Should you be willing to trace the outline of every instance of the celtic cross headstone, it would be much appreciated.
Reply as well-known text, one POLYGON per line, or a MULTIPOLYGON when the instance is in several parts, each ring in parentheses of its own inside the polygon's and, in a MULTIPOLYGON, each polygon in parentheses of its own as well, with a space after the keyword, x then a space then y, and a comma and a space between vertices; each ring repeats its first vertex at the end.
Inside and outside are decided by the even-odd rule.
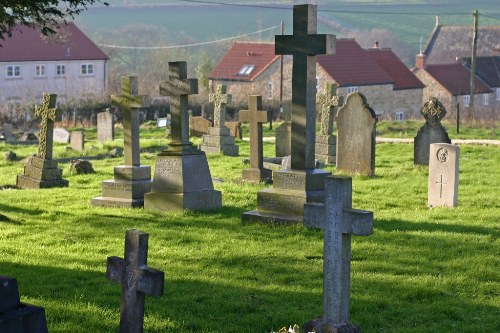
POLYGON ((40 117, 41 119, 41 125, 39 139, 38 153, 38 157, 45 159, 52 159, 53 145, 53 131, 54 123, 56 115, 56 101, 57 95, 53 94, 49 94, 45 93, 43 96, 43 101, 41 105, 35 105, 35 116, 40 117))
POLYGON ((334 122, 334 118, 338 107, 343 105, 343 97, 337 95, 337 84, 326 83, 324 93, 318 93, 316 99, 317 104, 320 109, 320 131, 316 138, 316 159, 321 161, 326 164, 335 164, 336 160, 336 138, 333 134, 334 122))

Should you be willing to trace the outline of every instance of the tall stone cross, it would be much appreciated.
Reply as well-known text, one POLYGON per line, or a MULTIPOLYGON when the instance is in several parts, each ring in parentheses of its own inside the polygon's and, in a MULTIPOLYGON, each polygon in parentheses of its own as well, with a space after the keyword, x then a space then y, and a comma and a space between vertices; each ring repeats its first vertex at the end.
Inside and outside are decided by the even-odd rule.
POLYGON ((145 295, 159 296, 163 294, 164 286, 164 272, 147 267, 148 235, 138 230, 127 230, 125 240, 125 255, 124 259, 113 256, 107 258, 107 270, 106 274, 107 278, 116 283, 122 284, 122 296, 120 308, 121 315, 120 320, 120 333, 134 333, 143 332, 144 307, 145 295))
POLYGON ((361 210, 352 209, 352 177, 330 176, 325 179, 325 189, 326 193, 325 204, 315 203, 307 203, 304 207, 304 225, 324 230, 324 247, 323 320, 338 324, 349 321, 350 281, 351 235, 366 236, 373 234, 373 212, 361 210))
POLYGON ((173 146, 191 146, 189 139, 189 126, 188 103, 188 95, 198 93, 198 79, 187 79, 187 62, 169 62, 169 80, 160 84, 160 95, 169 97, 170 101, 171 121, 171 135, 172 139, 171 144, 173 146))
POLYGON ((150 107, 150 98, 146 95, 138 95, 138 78, 135 76, 122 76, 121 81, 122 95, 111 95, 112 103, 122 109, 123 117, 124 145, 124 164, 128 166, 139 166, 140 164, 139 122, 139 114, 138 109, 150 107))
POLYGON ((254 95, 250 95, 248 98, 248 104, 249 110, 243 110, 239 111, 239 120, 243 122, 249 122, 250 136, 250 162, 251 168, 263 169, 263 148, 262 127, 262 123, 268 122, 267 115, 267 111, 262 111, 262 96, 254 95))
POLYGON ((40 117, 42 121, 41 124, 38 151, 38 157, 45 159, 52 159, 53 145, 53 131, 54 123, 56 115, 56 101, 57 95, 53 94, 43 93, 43 101, 42 105, 35 106, 35 116, 40 117))
POLYGON ((337 95, 337 89, 338 85, 330 83, 325 84, 325 90, 324 94, 318 94, 316 98, 316 103, 319 104, 321 113, 320 134, 326 136, 333 135, 333 127, 335 115, 334 112, 335 108, 343 104, 343 97, 337 95))
POLYGON ((292 72, 292 121, 291 130, 292 134, 291 143, 291 168, 300 170, 315 169, 315 147, 316 79, 316 65, 315 56, 319 54, 333 54, 335 46, 335 35, 317 34, 317 5, 295 5, 293 9, 293 35, 279 35, 275 37, 275 53, 281 55, 293 55, 292 72))
POLYGON ((232 99, 232 95, 226 93, 226 85, 218 85, 217 88, 216 93, 209 93, 209 102, 214 102, 214 127, 219 128, 224 128, 225 126, 226 104, 231 103, 232 99))

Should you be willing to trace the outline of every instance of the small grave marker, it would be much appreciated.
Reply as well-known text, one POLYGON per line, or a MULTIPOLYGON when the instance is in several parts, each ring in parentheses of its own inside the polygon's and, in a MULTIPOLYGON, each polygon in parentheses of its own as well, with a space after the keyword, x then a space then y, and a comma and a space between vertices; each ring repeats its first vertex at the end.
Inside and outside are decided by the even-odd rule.
POLYGON ((431 207, 437 207, 441 206, 448 207, 456 207, 458 202, 458 189, 459 163, 460 147, 450 144, 441 143, 439 144, 435 143, 430 145, 429 166, 428 193, 428 205, 431 207))
POLYGON ((106 276, 109 280, 122 285, 122 295, 120 309, 120 333, 136 333, 143 332, 144 309, 145 295, 159 296, 163 295, 164 289, 164 272, 147 267, 148 238, 148 234, 138 230, 127 230, 125 238, 125 253, 123 259, 113 256, 107 258, 107 269, 106 276))
POLYGON ((114 115, 107 108, 106 111, 97 114, 97 137, 98 141, 103 143, 109 140, 114 140, 114 115))
POLYGON ((8 142, 13 141, 14 137, 13 138, 13 133, 12 124, 4 123, 3 128, 3 136, 5 141, 8 142))
POLYGON ((84 146, 85 136, 83 128, 79 131, 72 131, 71 134, 70 147, 75 150, 81 152, 84 150, 84 146))
POLYGON ((70 132, 64 128, 54 128, 53 131, 53 141, 59 143, 69 143, 70 141, 70 132))

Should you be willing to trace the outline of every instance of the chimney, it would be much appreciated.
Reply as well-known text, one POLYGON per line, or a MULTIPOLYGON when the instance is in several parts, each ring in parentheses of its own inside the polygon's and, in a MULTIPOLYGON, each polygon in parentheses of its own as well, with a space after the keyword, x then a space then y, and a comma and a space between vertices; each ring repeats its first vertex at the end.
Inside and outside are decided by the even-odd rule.
POLYGON ((415 67, 420 70, 425 68, 426 66, 426 55, 422 53, 418 53, 420 54, 417 54, 416 59, 415 67))
POLYGON ((435 16, 435 25, 438 26, 439 24, 439 16, 435 16))
POLYGON ((379 42, 377 41, 375 41, 374 46, 373 44, 372 48, 377 49, 379 49, 379 42))

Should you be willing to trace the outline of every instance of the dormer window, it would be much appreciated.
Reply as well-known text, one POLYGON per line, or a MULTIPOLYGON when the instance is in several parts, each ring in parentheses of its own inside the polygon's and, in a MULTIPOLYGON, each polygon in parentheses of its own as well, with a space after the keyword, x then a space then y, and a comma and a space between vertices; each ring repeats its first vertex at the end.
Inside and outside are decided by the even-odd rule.
POLYGON ((255 67, 255 65, 243 65, 239 72, 238 71, 238 75, 242 75, 247 76, 252 72, 255 67))

